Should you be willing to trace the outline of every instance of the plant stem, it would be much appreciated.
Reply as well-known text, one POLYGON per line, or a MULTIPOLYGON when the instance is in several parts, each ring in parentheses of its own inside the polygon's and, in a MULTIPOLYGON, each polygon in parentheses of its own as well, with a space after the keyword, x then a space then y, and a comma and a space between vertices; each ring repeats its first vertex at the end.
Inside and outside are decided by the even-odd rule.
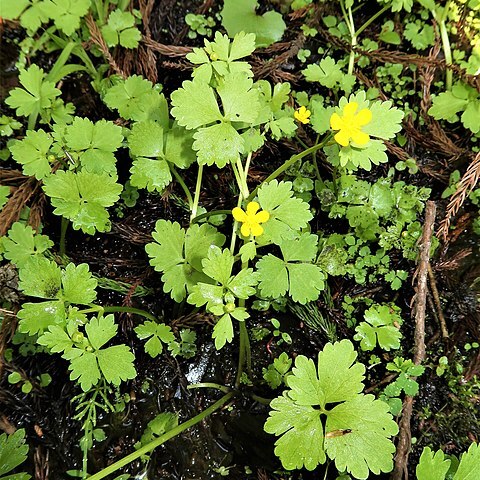
POLYGON ((202 214, 197 216, 193 219, 191 223, 193 224, 197 223, 202 220, 209 217, 219 215, 228 215, 232 213, 232 210, 216 210, 214 211, 206 212, 202 214))
POLYGON ((193 206, 193 199, 191 194, 187 186, 181 177, 178 173, 173 165, 169 163, 169 166, 172 173, 182 188, 187 198, 188 203, 189 205, 189 209, 192 210, 193 206))
POLYGON ((247 327, 244 320, 239 323, 240 342, 239 349, 239 354, 237 374, 235 384, 235 388, 239 387, 244 369, 244 366, 246 362, 248 372, 251 372, 251 350, 247 327))
POLYGON ((349 7, 348 10, 348 16, 350 25, 351 39, 351 50, 350 54, 348 70, 348 74, 351 75, 353 74, 355 55, 354 47, 355 48, 357 44, 357 35, 355 29, 351 7, 349 7))
POLYGON ((196 186, 195 190, 195 194, 193 202, 191 215, 190 222, 197 216, 197 212, 200 194, 202 180, 203 172, 203 165, 199 165, 198 170, 196 186))
POLYGON ((187 389, 206 388, 212 388, 220 391, 226 394, 227 393, 231 392, 231 390, 229 387, 215 383, 209 382, 201 382, 203 383, 198 383, 189 385, 188 384, 187 389))
POLYGON ((261 397, 255 394, 252 394, 250 395, 253 400, 264 405, 268 405, 271 403, 272 399, 261 397))
POLYGON ((108 306, 106 307, 102 307, 103 313, 111 313, 122 312, 135 314, 146 318, 158 324, 157 318, 148 312, 144 311, 144 310, 131 307, 123 306, 108 306))
POLYGON ((442 43, 446 66, 446 90, 448 91, 452 89, 453 77, 453 71, 448 67, 453 63, 452 54, 450 42, 446 26, 446 19, 451 2, 448 1, 444 9, 444 11, 439 23, 440 27, 440 31, 442 43))
POLYGON ((376 13, 360 27, 357 29, 355 33, 357 37, 373 22, 386 11, 392 6, 389 2, 387 5, 386 5, 380 10, 376 13))
POLYGON ((115 472, 125 466, 144 455, 150 452, 170 439, 178 435, 184 431, 200 422, 205 418, 219 409, 234 396, 234 392, 230 392, 199 414, 187 421, 179 425, 166 433, 155 439, 136 451, 107 467, 101 471, 89 477, 89 480, 100 480, 115 472))
POLYGON ((249 194, 248 200, 251 201, 255 196, 259 188, 263 185, 275 179, 292 165, 302 158, 315 152, 321 148, 326 144, 329 139, 331 134, 329 133, 321 142, 307 149, 300 153, 293 156, 271 174, 259 185, 249 194))
POLYGON ((66 233, 69 225, 69 221, 67 218, 63 217, 62 216, 61 223, 60 239, 59 246, 59 252, 61 257, 65 256, 66 250, 65 241, 66 237, 66 233))

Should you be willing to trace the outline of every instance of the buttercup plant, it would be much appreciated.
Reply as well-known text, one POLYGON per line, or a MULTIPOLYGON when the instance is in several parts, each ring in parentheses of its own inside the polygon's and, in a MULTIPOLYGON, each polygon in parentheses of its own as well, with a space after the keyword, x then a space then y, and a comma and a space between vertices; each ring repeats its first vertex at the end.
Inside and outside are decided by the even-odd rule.
MULTIPOLYGON (((443 9, 423 0, 417 5, 407 1, 382 2, 375 15, 356 28, 361 4, 341 0, 339 16, 321 18, 325 28, 352 48, 345 52, 335 45, 315 45, 322 35, 314 21, 319 2, 295 1, 291 6, 308 36, 287 53, 293 62, 320 59, 301 68, 308 91, 293 91, 286 68, 279 74, 263 55, 283 51, 282 43, 260 51, 281 39, 286 26, 279 12, 257 13, 258 1, 225 1, 219 14, 227 34, 217 31, 201 45, 183 51, 153 40, 145 4, 139 13, 126 1, 24 0, 0 5, 3 20, 16 20, 36 38, 23 42, 18 87, 11 89, 4 103, 12 110, 0 118, 0 133, 7 139, 2 154, 16 171, 12 182, 0 187, 0 206, 9 224, 0 241, 0 257, 18 273, 19 306, 2 302, 0 313, 15 311, 15 342, 62 360, 76 393, 71 400, 81 429, 81 463, 73 473, 83 479, 100 480, 139 459, 145 460, 154 449, 238 399, 270 405, 264 431, 276 437, 275 452, 285 470, 316 469, 326 477, 329 463, 342 475, 362 479, 392 471, 398 426, 393 417, 401 414, 403 396, 419 395, 420 383, 414 379, 426 370, 407 358, 409 347, 396 301, 374 299, 376 289, 399 290, 405 288, 417 255, 424 204, 432 191, 421 182, 408 183, 414 168, 394 170, 387 152, 400 152, 403 164, 418 165, 402 149, 409 138, 399 135, 405 113, 419 114, 403 105, 401 90, 385 102, 386 82, 402 64, 382 65, 379 42, 397 45, 406 39, 419 49, 422 22, 414 17, 424 6, 438 21, 447 64, 452 64, 447 24, 451 1, 443 9), (211 389, 223 395, 190 419, 165 411, 152 420, 133 451, 94 474, 89 451, 105 437, 108 427, 96 424, 124 409, 145 386, 143 365, 158 367, 167 355, 189 359, 196 355, 195 341, 208 338, 204 353, 209 358, 235 355, 236 369, 218 383, 189 378, 188 390, 211 389), (172 199, 169 212, 162 203, 154 226, 146 218, 132 243, 143 243, 152 270, 132 286, 125 278, 101 278, 100 270, 80 260, 69 244, 70 226, 77 240, 93 235, 90 245, 103 247, 104 233, 122 231, 139 211, 130 216, 127 204, 156 202, 160 197, 172 199), (155 83, 169 79, 141 63, 156 49, 162 52, 172 50, 192 63, 175 85, 155 83), (96 101, 106 104, 90 119, 83 108, 68 102, 62 86, 74 74, 87 77, 96 101), (41 230, 39 207, 11 213, 30 189, 59 220, 46 219, 41 230), (411 14, 404 22, 385 24, 379 37, 367 38, 368 27, 390 10, 411 14), (157 314, 130 306, 139 294, 159 297, 157 314), (124 305, 104 305, 100 288, 123 293, 124 305), (57 56, 50 69, 32 63, 36 51, 57 56), (377 71, 378 89, 356 75, 365 66, 377 71), (382 387, 363 389, 373 367, 382 387), (362 360, 372 351, 369 369, 357 360, 355 348, 346 335, 354 339, 362 360), (353 297, 343 315, 336 306, 346 292, 353 297), (206 194, 213 178, 223 194, 210 199, 206 194), (261 397, 265 382, 275 391, 273 400, 261 397), (266 349, 253 352, 262 336, 266 335, 266 349), (120 312, 133 315, 133 325, 117 316, 120 312), (301 322, 293 330, 286 324, 297 316, 301 322), (390 359, 380 374, 381 354, 390 359), (302 342, 309 345, 309 357, 300 350, 302 342), (284 339, 280 356, 276 337, 284 339), (383 381, 382 374, 395 376, 393 381, 383 381), (252 336, 252 328, 266 333, 252 336), (264 369, 259 361, 269 356, 264 369), (117 224, 122 214, 126 225, 117 224)), ((458 121, 475 136, 478 95, 467 76, 452 81, 451 69, 446 76, 446 91, 434 96, 431 105, 422 104, 422 119, 458 121)), ((447 466, 442 454, 426 450, 418 469, 419 479, 432 464, 442 477, 447 466)), ((38 375, 26 376, 9 370, 12 387, 33 396, 38 375)), ((0 436, 0 445, 20 448, 12 469, 25 459, 24 436, 0 436)), ((455 478, 468 474, 478 451, 473 447, 463 456, 455 478)), ((189 15, 188 24, 200 35, 204 19, 189 15)), ((221 465, 214 471, 225 473, 234 468, 221 465)))

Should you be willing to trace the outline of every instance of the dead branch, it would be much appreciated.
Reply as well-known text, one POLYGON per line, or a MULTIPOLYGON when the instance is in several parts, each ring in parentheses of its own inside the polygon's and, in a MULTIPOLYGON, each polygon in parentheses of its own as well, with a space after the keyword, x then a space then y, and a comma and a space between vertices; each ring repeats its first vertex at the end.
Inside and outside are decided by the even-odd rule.
POLYGON ((86 23, 89 29, 91 38, 90 39, 100 50, 104 56, 107 60, 110 66, 116 73, 124 78, 128 77, 120 68, 113 58, 97 24, 96 23, 91 14, 90 14, 85 17, 86 23))
POLYGON ((467 197, 473 190, 476 186, 480 177, 480 153, 477 153, 474 159, 467 169, 465 173, 461 179, 455 192, 452 196, 446 210, 446 214, 440 225, 437 234, 443 237, 444 241, 446 240, 449 231, 451 220, 458 212, 467 197))
MULTIPOLYGON (((435 220, 436 206, 433 201, 427 201, 425 220, 422 235, 419 246, 419 257, 418 266, 413 281, 416 282, 415 290, 415 294, 412 300, 412 313, 415 318, 415 336, 414 356, 413 360, 416 365, 421 364, 425 358, 425 317, 427 297, 427 284, 429 259, 435 220)), ((403 405, 402 416, 399 426, 399 434, 395 462, 395 467, 391 477, 394 480, 408 479, 408 472, 407 470, 408 458, 411 445, 411 431, 410 426, 413 407, 413 397, 407 396, 404 401, 403 405)))

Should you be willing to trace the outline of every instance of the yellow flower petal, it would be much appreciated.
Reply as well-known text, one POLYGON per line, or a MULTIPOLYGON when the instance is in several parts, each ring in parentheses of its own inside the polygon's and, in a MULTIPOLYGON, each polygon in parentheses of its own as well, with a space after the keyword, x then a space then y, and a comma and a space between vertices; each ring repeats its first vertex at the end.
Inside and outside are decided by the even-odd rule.
POLYGON ((252 224, 251 229, 251 231, 252 235, 257 236, 261 235, 264 231, 263 227, 258 224, 252 224))
POLYGON ((358 107, 358 103, 356 102, 350 102, 346 104, 343 110, 344 117, 353 117, 358 107))
POLYGON ((339 130, 342 128, 343 124, 343 122, 341 118, 338 114, 339 113, 333 113, 331 117, 330 118, 330 125, 333 130, 339 130))
POLYGON ((246 211, 246 215, 249 217, 251 217, 255 215, 258 210, 259 210, 260 206, 257 202, 253 201, 247 205, 246 211))
POLYGON ((349 145, 350 136, 348 132, 346 130, 342 129, 334 136, 335 141, 340 144, 340 145, 345 147, 349 145))
POLYGON ((248 237, 250 236, 251 228, 249 224, 247 223, 243 223, 241 227, 241 233, 244 237, 248 237))
POLYGON ((236 207, 232 210, 232 214, 235 220, 239 222, 243 222, 247 221, 247 215, 241 208, 237 207, 236 207))
POLYGON ((352 135, 351 135, 353 142, 359 145, 365 145, 369 142, 370 138, 369 135, 359 130, 352 132, 352 135))
POLYGON ((262 212, 257 213, 254 218, 254 221, 258 223, 263 223, 267 222, 270 217, 270 216, 269 212, 265 211, 260 211, 262 212))
POLYGON ((364 126, 368 124, 372 119, 372 112, 368 109, 362 109, 355 117, 355 123, 359 126, 364 126))

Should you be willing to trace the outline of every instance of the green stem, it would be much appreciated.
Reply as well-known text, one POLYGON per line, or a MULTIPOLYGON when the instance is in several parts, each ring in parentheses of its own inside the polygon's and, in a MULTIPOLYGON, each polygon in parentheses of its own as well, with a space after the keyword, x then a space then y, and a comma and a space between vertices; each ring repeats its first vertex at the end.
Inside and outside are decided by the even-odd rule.
POLYGON ((188 384, 187 389, 208 388, 212 388, 220 391, 226 394, 227 393, 231 392, 231 390, 229 387, 215 383, 209 382, 201 382, 203 383, 198 383, 189 385, 188 384))
POLYGON ((205 418, 219 409, 225 404, 234 396, 234 392, 230 392, 205 410, 189 420, 181 424, 164 434, 150 442, 146 445, 116 462, 99 472, 89 477, 89 480, 100 480, 115 472, 121 468, 136 460, 146 454, 150 452, 170 439, 178 435, 184 431, 200 422, 205 418))
POLYGON ((29 115, 28 120, 27 130, 34 130, 37 121, 38 115, 38 111, 34 111, 29 115))
POLYGON ((182 188, 187 198, 189 206, 189 209, 192 210, 193 206, 193 199, 191 194, 187 186, 181 177, 178 173, 173 165, 169 163, 169 166, 172 173, 182 188))
POLYGON ((144 310, 131 307, 123 306, 108 306, 106 307, 102 307, 103 313, 113 313, 122 312, 135 314, 141 316, 150 320, 158 324, 157 318, 148 312, 144 311, 144 310))
MULTIPOLYGON (((236 235, 238 224, 239 223, 235 220, 234 220, 232 228, 231 240, 230 247, 230 251, 232 255, 234 255, 236 240, 237 235, 236 235)), ((244 197, 240 194, 238 199, 237 206, 238 207, 240 208, 242 204, 243 198, 244 197)))
POLYGON ((249 343, 248 332, 246 328, 245 321, 240 322, 240 336, 239 353, 237 373, 236 377, 235 386, 238 389, 243 371, 247 354, 247 350, 250 351, 250 347, 249 343))
POLYGON ((380 16, 391 7, 390 3, 386 5, 380 10, 375 14, 360 27, 357 29, 355 33, 357 37, 372 23, 380 16))
POLYGON ((265 184, 275 179, 284 172, 292 165, 301 159, 313 153, 322 148, 326 144, 329 139, 331 134, 329 133, 320 143, 313 146, 307 149, 300 153, 293 156, 271 174, 259 185, 249 194, 248 200, 251 201, 255 196, 259 188, 260 188, 265 184))
POLYGON ((238 168, 239 177, 241 181, 241 185, 239 185, 239 186, 241 190, 243 198, 247 198, 249 194, 248 185, 247 186, 246 175, 248 174, 248 170, 245 171, 240 159, 239 157, 237 160, 237 170, 238 168))
MULTIPOLYGON (((442 43, 442 47, 444 54, 446 66, 446 90, 448 91, 452 89, 453 77, 453 71, 449 67, 453 61, 451 47, 446 25, 445 19, 446 15, 443 15, 440 24, 440 31, 442 43)), ((450 2, 448 2, 445 8, 445 12, 449 8, 450 2)))
POLYGON ((350 25, 351 39, 351 50, 350 54, 348 70, 348 74, 351 75, 353 74, 355 56, 355 52, 354 50, 357 44, 357 35, 355 31, 354 21, 353 20, 353 16, 351 8, 348 8, 348 16, 350 25))
POLYGON ((62 216, 61 223, 61 230, 60 235, 59 250, 60 256, 64 256, 66 252, 66 248, 65 244, 66 234, 69 224, 69 220, 67 218, 63 217, 62 216))
POLYGON ((202 220, 209 217, 219 215, 228 215, 232 213, 232 210, 217 210, 213 211, 207 212, 197 216, 193 219, 191 223, 193 224, 197 223, 202 220))
POLYGON ((195 192, 191 214, 190 223, 197 215, 197 213, 199 201, 201 186, 203 173, 203 165, 199 165, 198 170, 195 192))
POLYGON ((271 403, 272 399, 261 397, 255 394, 251 394, 251 398, 255 401, 264 405, 268 405, 271 403))

